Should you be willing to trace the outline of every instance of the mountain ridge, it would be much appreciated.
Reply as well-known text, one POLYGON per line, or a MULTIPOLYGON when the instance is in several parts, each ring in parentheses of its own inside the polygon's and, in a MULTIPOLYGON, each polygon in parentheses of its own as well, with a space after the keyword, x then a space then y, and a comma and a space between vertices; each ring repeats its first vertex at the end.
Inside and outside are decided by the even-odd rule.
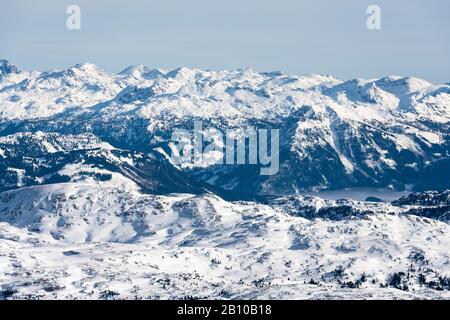
POLYGON ((204 184, 216 180, 211 187, 232 191, 236 189, 250 191, 259 194, 289 194, 304 191, 353 187, 380 187, 406 190, 448 189, 450 185, 438 172, 450 167, 450 85, 435 85, 421 79, 410 77, 386 77, 368 80, 357 79, 343 82, 331 76, 313 75, 295 76, 277 72, 257 72, 251 69, 208 71, 181 67, 171 70, 151 69, 142 65, 132 66, 117 74, 110 74, 91 64, 79 64, 62 71, 40 72, 20 71, 3 76, 0 81, 0 136, 12 135, 22 132, 44 132, 74 135, 93 134, 99 139, 115 147, 133 152, 170 152, 170 135, 176 128, 192 131, 194 121, 203 121, 206 139, 213 142, 214 138, 208 134, 214 128, 223 132, 247 127, 280 128, 280 165, 284 172, 274 177, 261 178, 257 174, 260 168, 239 166, 223 168, 217 166, 177 168, 204 184))

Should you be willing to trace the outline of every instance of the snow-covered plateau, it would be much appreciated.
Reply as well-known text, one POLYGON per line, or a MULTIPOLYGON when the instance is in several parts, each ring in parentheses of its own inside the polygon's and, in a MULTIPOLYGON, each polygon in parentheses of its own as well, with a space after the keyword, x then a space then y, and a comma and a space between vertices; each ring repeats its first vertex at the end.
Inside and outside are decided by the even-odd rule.
POLYGON ((419 78, 389 77, 368 80, 358 79, 344 82, 331 76, 318 75, 292 76, 277 72, 259 72, 249 69, 229 71, 207 71, 183 68, 172 70, 151 69, 145 66, 132 66, 117 74, 108 73, 91 64, 83 64, 56 71, 23 71, 6 60, 0 60, 0 299, 381 299, 450 299, 450 84, 435 85, 419 78), (238 165, 176 166, 167 157, 171 150, 171 132, 180 128, 191 131, 195 120, 203 121, 204 136, 213 141, 212 131, 252 127, 280 129, 280 170, 275 176, 261 176, 259 165, 238 165), (387 190, 406 195, 394 201, 368 194, 366 201, 321 198, 317 192, 335 192, 352 189, 387 190))

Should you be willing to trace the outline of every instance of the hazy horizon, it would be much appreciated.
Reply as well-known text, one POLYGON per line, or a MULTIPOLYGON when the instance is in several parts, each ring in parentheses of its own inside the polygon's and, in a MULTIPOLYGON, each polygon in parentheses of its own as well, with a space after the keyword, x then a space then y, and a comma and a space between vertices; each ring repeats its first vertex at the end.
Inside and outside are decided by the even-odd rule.
POLYGON ((343 80, 358 78, 370 79, 388 76, 407 76, 421 78, 434 83, 446 83, 450 81, 450 43, 446 37, 450 28, 450 21, 446 16, 450 8, 450 3, 439 1, 404 0, 392 1, 347 0, 343 2, 320 0, 315 2, 287 0, 274 2, 250 0, 243 3, 236 0, 212 4, 205 0, 194 0, 188 3, 178 0, 170 0, 163 3, 115 0, 109 1, 64 0, 58 1, 4 0, 1 5, 8 9, 0 11, 0 35, 2 39, 0 57, 8 60, 25 70, 40 70, 63 69, 78 63, 92 63, 109 72, 116 73, 131 65, 143 64, 150 68, 173 69, 180 67, 196 68, 206 70, 230 70, 250 68, 260 71, 281 71, 287 74, 303 75, 308 74, 322 74, 331 75, 343 80), (80 5, 81 11, 82 30, 67 30, 66 25, 66 7, 72 4, 80 5), (382 30, 369 31, 366 26, 367 15, 366 10, 370 4, 380 5, 382 30))

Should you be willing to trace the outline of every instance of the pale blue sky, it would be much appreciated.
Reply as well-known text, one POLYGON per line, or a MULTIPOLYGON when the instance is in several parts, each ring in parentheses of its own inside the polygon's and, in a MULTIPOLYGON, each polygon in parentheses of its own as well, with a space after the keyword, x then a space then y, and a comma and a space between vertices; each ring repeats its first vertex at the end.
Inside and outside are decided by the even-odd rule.
POLYGON ((162 1, 120 0, 0 0, 0 58, 8 59, 25 69, 46 69, 65 68, 80 62, 91 62, 109 71, 117 72, 132 64, 145 64, 152 68, 172 68, 183 66, 217 70, 250 67, 260 71, 280 70, 292 74, 322 73, 334 75, 344 80, 357 77, 372 78, 388 75, 416 76, 435 82, 450 82, 450 0, 278 0, 269 1, 259 0, 166 0, 162 1), (66 6, 77 3, 82 9, 82 29, 74 32, 66 29, 66 6), (382 10, 382 31, 369 31, 366 27, 366 7, 371 4, 378 4, 382 10))

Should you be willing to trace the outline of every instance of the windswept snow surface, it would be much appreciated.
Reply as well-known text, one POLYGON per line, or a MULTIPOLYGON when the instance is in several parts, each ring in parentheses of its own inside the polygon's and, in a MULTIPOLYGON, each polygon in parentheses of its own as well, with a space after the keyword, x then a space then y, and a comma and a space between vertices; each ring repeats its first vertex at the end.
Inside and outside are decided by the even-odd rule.
POLYGON ((283 299, 400 298, 404 299, 429 298, 450 298, 450 250, 449 227, 444 216, 429 218, 409 214, 410 206, 354 202, 350 200, 338 202, 311 197, 273 199, 266 204, 247 202, 228 202, 212 194, 197 195, 177 194, 158 196, 143 194, 132 189, 118 188, 110 182, 84 182, 31 187, 0 193, 0 293, 2 298, 83 299, 182 299, 186 298, 241 299, 283 299))

